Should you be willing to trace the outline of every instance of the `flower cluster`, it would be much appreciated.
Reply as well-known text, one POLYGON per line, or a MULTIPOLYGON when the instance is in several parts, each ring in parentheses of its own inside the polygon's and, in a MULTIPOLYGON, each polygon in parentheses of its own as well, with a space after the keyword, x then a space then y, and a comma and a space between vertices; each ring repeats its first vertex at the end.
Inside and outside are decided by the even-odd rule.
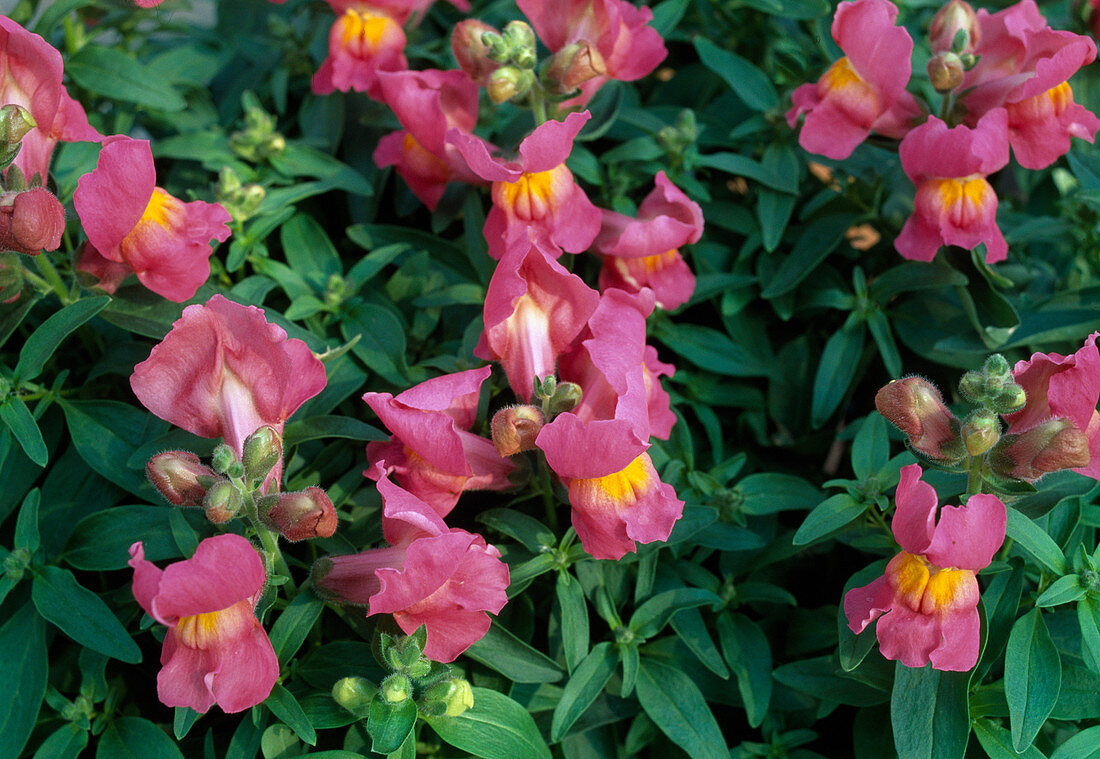
POLYGON ((899 253, 907 259, 930 261, 943 244, 971 249, 983 243, 988 263, 1006 259, 1007 245, 996 222, 998 198, 987 177, 1008 165, 1010 152, 1022 167, 1044 169, 1069 150, 1071 136, 1093 142, 1100 119, 1074 101, 1068 78, 1096 57, 1096 45, 1088 37, 1049 28, 1032 0, 1025 0, 992 14, 983 9, 975 12, 965 0, 952 0, 939 11, 930 28, 929 78, 944 100, 938 117, 905 90, 911 73, 912 38, 896 21, 898 10, 889 0, 855 0, 839 4, 832 26, 833 37, 844 53, 815 84, 804 84, 794 92, 787 119, 792 127, 805 115, 798 141, 806 150, 838 160, 846 159, 871 133, 900 142, 899 151, 903 169, 915 187, 914 211, 894 243, 899 253))

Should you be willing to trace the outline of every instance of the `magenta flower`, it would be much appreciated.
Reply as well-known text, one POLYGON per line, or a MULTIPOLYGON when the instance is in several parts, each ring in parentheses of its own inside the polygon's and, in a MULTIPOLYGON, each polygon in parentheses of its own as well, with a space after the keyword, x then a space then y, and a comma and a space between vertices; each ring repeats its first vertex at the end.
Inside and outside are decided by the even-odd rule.
POLYGON ((564 107, 585 105, 606 80, 634 81, 650 74, 667 55, 662 39, 657 31, 648 25, 654 15, 648 7, 637 7, 624 0, 517 0, 518 7, 528 18, 539 37, 551 52, 557 52, 576 42, 585 41, 597 49, 607 73, 589 79, 580 85, 581 94, 563 103, 564 107))
POLYGON ((697 242, 703 232, 703 217, 701 208, 674 185, 661 170, 655 178, 655 187, 640 204, 636 219, 607 210, 602 210, 602 225, 593 247, 604 259, 599 278, 600 289, 617 288, 636 293, 646 286, 654 291, 657 305, 665 309, 673 309, 688 301, 694 289, 695 277, 677 250, 684 245, 697 242))
POLYGON ((508 567, 500 559, 500 552, 478 535, 447 526, 430 506, 379 474, 378 488, 383 500, 383 530, 390 547, 375 549, 352 555, 328 557, 319 561, 314 571, 315 584, 325 595, 341 602, 368 606, 368 615, 391 613, 399 627, 409 635, 424 624, 428 635, 424 653, 435 661, 450 662, 485 634, 492 623, 487 613, 498 614, 507 601, 508 567))
POLYGON ((492 442, 468 431, 475 421, 481 385, 491 372, 490 366, 430 379, 395 396, 388 393, 367 392, 363 398, 393 435, 389 442, 372 442, 367 445, 367 456, 371 466, 363 473, 375 480, 384 472, 392 472, 400 485, 418 499, 430 504, 440 517, 447 516, 463 491, 481 489, 501 490, 513 486, 508 477, 515 465, 501 457, 492 442))
POLYGON ((29 179, 38 174, 44 181, 47 175, 52 152, 58 141, 99 141, 103 136, 90 126, 83 108, 69 96, 62 82, 63 66, 61 54, 38 35, 28 31, 7 17, 0 16, 0 96, 0 104, 20 105, 29 111, 37 124, 21 141, 21 149, 13 164, 29 179))
POLYGON ((1005 416, 1009 434, 1021 434, 1039 426, 1051 419, 1061 419, 1071 423, 1087 437, 1090 460, 1087 466, 1073 469, 1079 473, 1100 480, 1100 413, 1095 409, 1100 398, 1100 355, 1095 342, 1100 333, 1094 332, 1085 340, 1084 344, 1076 353, 1069 355, 1035 353, 1029 360, 1019 361, 1013 369, 1014 380, 1025 390, 1027 400, 1024 409, 1005 416))
POLYGON ((490 157, 489 146, 484 141, 456 129, 448 130, 446 140, 458 149, 472 171, 481 178, 492 182, 493 206, 487 217, 484 229, 491 256, 498 259, 515 243, 526 245, 530 229, 569 253, 579 253, 588 249, 600 229, 600 213, 577 184, 565 163, 572 149, 573 140, 591 115, 587 112, 569 114, 563 122, 549 121, 537 127, 519 146, 519 161, 507 161, 490 157))
POLYGON ((307 400, 320 392, 327 382, 324 367, 302 340, 288 339, 284 329, 266 321, 263 309, 236 304, 218 293, 203 305, 188 305, 165 338, 153 348, 149 358, 136 366, 129 382, 135 394, 145 407, 162 419, 202 437, 223 439, 241 456, 245 439, 265 424, 281 433, 286 420, 307 400))
POLYGON ((375 163, 381 168, 393 165, 415 194, 433 212, 449 181, 480 183, 484 181, 470 170, 456 148, 446 142, 445 135, 452 128, 470 135, 477 123, 479 86, 460 71, 423 71, 377 72, 381 97, 392 109, 405 130, 382 137, 374 153, 375 163))
POLYGON ((905 89, 911 74, 912 39, 904 28, 896 25, 897 7, 887 0, 857 0, 839 3, 832 25, 832 36, 845 55, 833 64, 817 83, 801 85, 792 95, 793 107, 785 116, 793 129, 802 114, 807 114, 798 141, 807 151, 838 160, 847 158, 872 132, 900 140, 922 111, 915 99, 905 89))
POLYGON ((1007 244, 996 222, 997 196, 985 177, 1005 166, 1008 160, 1007 121, 1004 109, 996 109, 983 117, 973 129, 963 125, 951 128, 934 116, 913 130, 902 140, 899 151, 903 169, 916 187, 915 208, 895 242, 897 251, 907 259, 931 261, 941 245, 954 245, 971 249, 984 242, 986 246, 986 262, 1003 261, 1007 255, 1007 244))
POLYGON ((556 358, 566 350, 583 328, 599 302, 599 294, 587 286, 581 278, 565 269, 538 241, 531 241, 523 249, 516 242, 496 267, 486 293, 484 312, 484 330, 475 352, 478 357, 501 362, 515 395, 526 401, 531 397, 534 380, 555 374, 556 358))
POLYGON ((337 90, 362 92, 377 100, 380 96, 377 73, 381 71, 402 71, 408 68, 404 52, 406 38, 401 22, 382 9, 360 3, 352 3, 346 9, 338 10, 339 16, 331 28, 329 38, 329 54, 312 79, 312 90, 318 94, 328 94, 337 90))
POLYGON ((134 569, 133 593, 141 608, 158 622, 168 627, 160 659, 162 668, 157 677, 158 697, 166 706, 188 707, 203 713, 216 703, 227 713, 240 712, 265 700, 278 678, 279 665, 268 636, 254 614, 255 605, 264 588, 266 578, 262 560, 247 539, 235 534, 224 534, 202 540, 192 558, 174 563, 162 570, 145 559, 142 542, 131 545, 129 565, 134 569))
POLYGON ((81 177, 74 195, 74 204, 90 243, 102 258, 129 267, 146 287, 170 300, 181 302, 192 297, 209 276, 210 239, 224 241, 230 234, 228 224, 232 217, 219 205, 200 201, 182 202, 156 185, 156 174, 149 142, 116 136, 106 140, 95 170, 81 177))
POLYGON ((984 494, 971 495, 965 506, 945 506, 936 522, 938 499, 932 486, 920 480, 921 466, 914 464, 903 467, 896 495, 896 510, 891 524, 894 535, 903 550, 890 561, 883 576, 864 587, 852 589, 844 598, 844 610, 850 629, 857 634, 878 618, 876 633, 882 655, 910 667, 921 667, 930 662, 935 670, 968 671, 975 666, 979 652, 979 587, 974 573, 987 566, 1004 541, 1007 519, 1005 505, 995 496, 984 494))
POLYGON ((1050 28, 1032 0, 1023 1, 992 15, 982 8, 977 13, 981 41, 973 51, 979 58, 978 63, 965 74, 960 90, 960 104, 966 111, 968 124, 973 125, 990 110, 1003 106, 1008 114, 1009 141, 1017 161, 1026 168, 1043 169, 1069 150, 1071 136, 1092 142, 1100 124, 1100 119, 1073 100, 1073 94, 1067 80, 1080 68, 1096 59, 1096 46, 1088 37, 1050 28))

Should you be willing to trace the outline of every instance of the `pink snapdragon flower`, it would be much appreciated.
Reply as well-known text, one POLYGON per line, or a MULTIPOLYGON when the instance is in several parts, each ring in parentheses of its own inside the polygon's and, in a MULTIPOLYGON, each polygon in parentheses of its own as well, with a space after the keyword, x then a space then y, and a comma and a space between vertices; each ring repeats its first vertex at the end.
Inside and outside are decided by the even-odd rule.
POLYGON ((427 640, 424 653, 435 661, 450 662, 486 634, 492 622, 487 613, 498 614, 507 601, 509 571, 498 550, 480 536, 457 528, 449 528, 430 506, 378 473, 378 488, 383 500, 383 530, 390 547, 374 549, 352 555, 326 557, 318 562, 313 573, 315 586, 326 596, 344 603, 368 606, 368 615, 392 614, 399 627, 409 635, 425 624, 427 640))
POLYGON ((74 205, 91 245, 101 258, 132 269, 144 286, 170 300, 181 302, 192 297, 209 276, 210 240, 224 241, 230 234, 231 215, 219 204, 200 201, 183 202, 156 185, 156 173, 149 142, 116 136, 105 140, 95 170, 81 177, 74 195, 74 205))
POLYGON ((1003 107, 1008 113, 1009 142, 1019 165, 1032 169, 1045 168, 1069 150, 1071 136, 1092 142, 1100 124, 1100 119, 1075 101, 1068 80, 1079 68, 1096 59, 1096 45, 1089 37, 1050 28, 1032 0, 1023 1, 992 15, 982 8, 977 13, 981 41, 973 51, 979 58, 977 64, 965 74, 960 89, 960 104, 967 114, 966 123, 973 125, 993 108, 1003 107))
POLYGON ((893 534, 903 550, 888 563, 884 575, 865 587, 852 589, 844 598, 844 610, 850 629, 857 634, 878 618, 876 633, 882 655, 910 667, 921 667, 930 662, 934 669, 949 671, 968 671, 976 665, 980 645, 978 603, 980 590, 974 573, 987 566, 1005 539, 1007 516, 1004 504, 993 495, 979 494, 971 496, 965 506, 945 506, 936 520, 938 498, 932 486, 920 480, 922 472, 918 463, 903 467, 896 495, 896 509, 892 523, 893 534))
POLYGON ((29 180, 38 174, 45 181, 54 147, 60 141, 99 141, 103 136, 90 126, 84 110, 68 93, 62 82, 63 66, 61 54, 38 35, 28 31, 7 17, 0 15, 0 105, 12 104, 22 106, 30 113, 38 125, 22 138, 20 151, 14 163, 29 180))
POLYGON ((393 165, 414 193, 429 209, 434 211, 449 181, 480 183, 484 181, 470 170, 456 148, 445 141, 446 133, 452 128, 471 135, 478 118, 478 85, 461 71, 420 71, 382 72, 377 73, 382 98, 393 110, 405 130, 386 135, 380 141, 372 156, 380 168, 393 165))
POLYGON ((601 214, 574 180, 572 173, 565 165, 575 137, 591 116, 586 112, 570 114, 563 122, 549 121, 539 126, 520 143, 518 161, 506 161, 491 157, 487 142, 453 128, 448 131, 446 139, 458 149, 472 171, 481 178, 492 182, 493 207, 488 214, 484 228, 490 255, 499 260, 516 240, 522 247, 529 238, 528 228, 569 253, 582 253, 591 245, 600 229, 601 214))
POLYGON ((368 392, 362 397, 393 435, 388 442, 369 442, 366 451, 370 467, 363 473, 375 480, 384 471, 392 472, 398 483, 415 497, 430 504, 440 517, 447 516, 463 491, 481 489, 500 490, 513 486, 508 477, 515 465, 499 455, 492 441, 468 431, 476 419, 480 387, 492 370, 486 367, 433 378, 394 396, 388 393, 368 392))
POLYGON ((1027 400, 1023 410, 1005 416, 1009 434, 1022 434, 1052 419, 1059 419, 1071 422, 1087 439, 1090 459, 1088 465, 1073 470, 1079 473, 1100 480, 1100 413, 1096 408, 1100 395, 1100 356, 1095 341, 1100 334, 1094 331, 1075 354, 1065 356, 1055 353, 1034 353, 1030 359, 1017 362, 1013 370, 1014 379, 1025 391, 1027 400))
POLYGON ((581 278, 565 269, 543 243, 533 240, 524 247, 515 244, 503 257, 494 272, 486 293, 484 312, 484 330, 475 352, 478 357, 501 362, 516 395, 525 401, 531 397, 534 381, 555 373, 556 358, 566 350, 583 328, 599 302, 599 294, 587 286, 581 278))
POLYGON ((911 73, 912 39, 904 28, 896 25, 897 7, 887 0, 856 0, 839 4, 832 25, 832 36, 845 55, 833 64, 817 82, 801 85, 792 95, 793 108, 785 115, 792 129, 802 114, 806 116, 798 141, 807 151, 838 160, 845 159, 873 132, 891 138, 902 138, 922 111, 914 97, 905 90, 911 73))
POLYGON ((934 116, 910 132, 902 141, 899 151, 903 169, 916 188, 914 213, 909 217, 895 243, 896 250, 905 258, 922 261, 931 261, 941 245, 954 245, 971 249, 984 242, 986 246, 986 261, 991 263, 1004 260, 1007 255, 1007 244, 996 222, 997 197, 986 176, 1004 167, 1008 161, 1007 118, 1004 109, 996 109, 983 117, 973 129, 963 125, 951 128, 934 116))
POLYGON ((25 191, 0 193, 0 251, 13 251, 29 255, 38 255, 42 250, 53 251, 59 247, 65 227, 64 209, 54 195, 42 187, 35 187, 25 191))
POLYGON ((375 99, 381 98, 377 75, 378 71, 401 71, 409 68, 404 53, 406 39, 401 20, 373 4, 354 2, 339 5, 346 6, 336 11, 340 14, 332 26, 329 35, 329 55, 312 78, 312 91, 318 94, 328 94, 337 90, 362 92, 375 99))
MULTIPOLYGON (((384 13, 392 18, 399 24, 404 26, 414 14, 424 14, 437 0, 325 0, 337 15, 350 8, 363 9, 373 9, 384 13)), ((463 11, 468 11, 470 7, 468 0, 448 0, 452 5, 463 11)))
MULTIPOLYGON (((285 422, 305 401, 319 393, 326 385, 325 368, 302 340, 288 339, 284 329, 266 321, 263 309, 236 304, 218 293, 202 305, 188 305, 165 338, 153 348, 150 357, 136 366, 129 382, 140 402, 156 416, 201 437, 222 438, 241 456, 245 439, 263 425, 271 426, 281 434, 285 422)), ((281 463, 273 471, 274 482, 278 481, 281 463)))
POLYGON ((674 309, 689 300, 695 285, 695 277, 681 256, 678 248, 698 241, 703 231, 702 209, 673 184, 662 171, 656 175, 654 188, 640 204, 636 219, 608 210, 602 210, 602 226, 593 246, 604 260, 599 279, 600 290, 616 287, 633 293, 647 287, 655 292, 657 305, 665 309, 674 309))
POLYGON ((608 80, 633 81, 650 74, 667 55, 660 33, 647 24, 654 18, 649 7, 637 7, 626 0, 517 0, 518 7, 528 18, 539 37, 551 52, 557 52, 577 42, 585 41, 597 49, 607 73, 589 79, 580 85, 581 94, 563 103, 563 107, 580 106, 588 102, 598 89, 608 80))
POLYGON ((134 569, 133 595, 144 611, 167 628, 160 659, 162 668, 157 677, 158 697, 167 706, 188 707, 203 713, 216 703, 227 713, 240 712, 265 700, 279 677, 279 665, 268 636, 254 614, 255 605, 263 591, 266 579, 262 560, 247 539, 233 533, 203 539, 192 558, 174 563, 162 570, 145 559, 141 541, 131 545, 129 565, 134 569))

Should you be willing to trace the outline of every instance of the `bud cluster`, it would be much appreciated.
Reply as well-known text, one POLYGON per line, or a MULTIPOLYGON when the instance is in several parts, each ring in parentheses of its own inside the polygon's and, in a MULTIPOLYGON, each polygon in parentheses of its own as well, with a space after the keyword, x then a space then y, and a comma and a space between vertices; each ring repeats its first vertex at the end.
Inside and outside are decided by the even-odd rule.
POLYGON ((215 187, 215 198, 230 214, 235 221, 242 222, 255 214, 266 195, 265 189, 261 185, 254 183, 244 183, 236 172, 230 166, 226 166, 221 169, 218 181, 215 187))
POLYGON ((286 146, 286 141, 282 134, 275 130, 276 118, 262 109, 256 97, 249 92, 242 98, 244 109, 244 128, 231 134, 229 140, 231 149, 244 160, 257 163, 281 154, 286 146))

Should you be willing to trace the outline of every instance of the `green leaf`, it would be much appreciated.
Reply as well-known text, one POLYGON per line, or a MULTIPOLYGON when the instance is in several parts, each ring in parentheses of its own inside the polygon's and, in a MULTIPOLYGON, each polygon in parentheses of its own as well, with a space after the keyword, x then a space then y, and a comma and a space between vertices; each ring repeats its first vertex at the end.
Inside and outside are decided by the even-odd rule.
POLYGON ((343 276, 343 267, 340 257, 324 229, 312 216, 299 212, 283 225, 280 230, 280 238, 287 264, 300 273, 321 293, 327 289, 329 279, 334 276, 343 276))
POLYGON ((46 689, 48 665, 45 622, 30 603, 26 603, 0 627, 0 648, 4 657, 4 666, 0 667, 0 759, 15 759, 20 756, 34 726, 46 689))
POLYGON ((173 734, 177 740, 184 738, 188 733, 194 724, 202 715, 198 712, 188 707, 177 706, 174 710, 173 721, 173 734))
POLYGON ((869 296, 878 303, 884 305, 901 293, 925 289, 942 289, 965 286, 968 282, 967 276, 957 270, 941 263, 908 262, 893 267, 875 278, 869 286, 869 296))
POLYGON ((759 727, 767 713, 772 691, 772 660, 769 644, 763 631, 752 620, 741 614, 727 613, 720 616, 717 623, 721 648, 726 660, 736 677, 740 694, 746 710, 750 727, 759 727))
POLYGON ((633 692, 635 685, 640 664, 640 657, 638 646, 634 644, 621 645, 619 652, 622 665, 622 682, 620 694, 623 698, 627 698, 633 692))
POLYGON ((1083 659, 1087 662, 1091 661, 1094 668, 1100 668, 1100 603, 1087 596, 1078 601, 1077 610, 1078 621, 1081 630, 1083 659))
POLYGON ((723 679, 729 679, 730 673, 723 660, 708 631, 701 612, 697 608, 681 609, 671 618, 670 625, 687 648, 710 670, 723 679))
POLYGON ((579 717, 584 713, 600 694, 614 672, 618 663, 618 655, 610 642, 601 642, 595 646, 577 666, 563 689, 561 698, 554 710, 550 733, 552 742, 560 742, 579 717))
POLYGON ((690 677, 680 670, 647 657, 640 663, 636 686, 638 699, 647 715, 662 732, 693 759, 729 759, 730 754, 718 725, 704 697, 690 677))
POLYGON ((835 214, 816 219, 806 226, 791 252, 782 262, 771 279, 761 293, 761 297, 768 299, 779 297, 791 291, 808 276, 812 274, 817 267, 841 242, 847 229, 859 218, 852 214, 835 214))
POLYGON ((688 7, 690 0, 665 0, 652 7, 653 17, 649 25, 663 38, 667 38, 674 30, 688 7))
POLYGON ((480 522, 520 542, 532 553, 539 554, 545 549, 555 547, 557 542, 553 532, 543 524, 532 517, 510 508, 498 508, 481 512, 475 519, 480 522))
POLYGON ((131 505, 111 508, 91 514, 78 522, 69 537, 60 558, 75 568, 85 570, 117 570, 126 567, 129 559, 128 548, 139 540, 143 542, 146 558, 151 561, 180 558, 184 555, 176 545, 170 525, 170 514, 175 513, 170 507, 131 505))
POLYGON ((33 415, 20 397, 12 394, 0 405, 0 421, 4 422, 11 431, 30 460, 39 466, 45 466, 48 460, 48 450, 41 432, 33 415))
POLYGON ((183 755, 172 739, 152 722, 142 718, 129 716, 114 719, 100 737, 95 759, 183 759, 183 755))
POLYGON ((724 50, 701 35, 694 39, 694 46, 702 63, 725 81, 743 102, 751 109, 762 112, 778 107, 779 102, 778 94, 767 76, 747 60, 730 51, 724 50))
POLYGON ((1048 607, 1077 601, 1085 595, 1086 589, 1081 583, 1081 577, 1075 573, 1060 578, 1050 585, 1035 601, 1035 605, 1039 607, 1048 607))
POLYGON ((35 488, 24 498, 19 511, 16 524, 14 538, 14 547, 27 550, 31 555, 40 547, 39 522, 39 507, 41 496, 39 489, 35 488))
POLYGON ((1009 708, 1012 743, 1017 752, 1023 752, 1033 741, 1057 703, 1061 682, 1061 665, 1059 653, 1050 636, 1040 610, 1035 608, 1016 621, 1010 634, 1005 654, 1005 692, 1009 708))
POLYGON ((899 759, 961 759, 965 756, 970 730, 968 695, 969 672, 941 672, 928 665, 921 668, 910 668, 898 662, 895 668, 895 676, 891 701, 891 717, 895 746, 899 759))
POLYGON ((843 527, 861 516, 866 509, 866 505, 859 502, 846 493, 837 493, 816 506, 808 515, 791 540, 794 545, 805 545, 821 538, 843 527))
POLYGON ((285 665, 295 655, 318 620, 324 608, 324 602, 312 593, 299 593, 294 599, 280 614, 271 628, 269 635, 270 641, 280 662, 285 665))
POLYGON ((88 731, 72 723, 67 723, 46 738, 35 753, 33 759, 77 759, 88 743, 88 731))
POLYGON ((284 436, 284 447, 289 448, 311 440, 330 438, 338 438, 359 441, 384 441, 390 439, 387 434, 375 427, 352 417, 332 415, 310 417, 293 421, 286 425, 284 436))
MULTIPOLYGON (((776 190, 787 193, 794 194, 798 192, 798 176, 787 176, 778 172, 770 170, 757 161, 742 155, 730 152, 717 152, 698 156, 696 160, 697 164, 738 176, 743 176, 776 190)), ((608 160, 606 153, 603 160, 608 160)))
POLYGON ((853 469, 858 479, 865 480, 879 472, 889 460, 890 454, 888 431, 885 419, 876 411, 865 417, 854 439, 851 454, 853 469))
POLYGON ((65 71, 81 87, 110 99, 128 102, 162 111, 173 112, 183 110, 187 103, 176 90, 159 77, 153 76, 148 69, 117 47, 93 44, 83 47, 65 61, 65 71))
POLYGON ((572 672, 578 663, 587 655, 589 647, 589 622, 587 604, 581 584, 566 571, 561 571, 558 575, 556 586, 556 596, 561 612, 561 633, 564 653, 568 671, 572 672))
POLYGON ((749 475, 737 484, 736 489, 742 496, 741 511, 751 515, 762 515, 787 510, 796 510, 809 509, 821 500, 821 492, 803 478, 786 474, 766 472, 749 475))
POLYGON ((840 703, 856 706, 873 706, 890 700, 890 695, 880 688, 845 674, 838 669, 836 659, 831 656, 823 656, 789 663, 774 668, 773 679, 791 688, 813 696, 825 702, 840 703))
POLYGON ((404 327, 399 319, 387 308, 373 303, 361 303, 353 308, 341 325, 341 332, 346 341, 358 334, 362 338, 352 347, 352 351, 368 368, 393 385, 407 386, 405 359, 406 340, 404 327))
POLYGON ((1045 755, 1033 746, 1028 747, 1023 753, 1018 753, 1012 748, 1011 732, 985 719, 975 721, 973 728, 976 737, 990 759, 1017 759, 1021 757, 1025 759, 1046 759, 1045 755))
POLYGON ((812 423, 814 428, 821 428, 841 403, 855 377, 863 349, 865 331, 863 323, 850 317, 841 329, 836 332, 829 338, 824 347, 821 360, 815 375, 811 408, 812 423))
POLYGON ((1057 747, 1051 755, 1049 759, 1100 759, 1100 724, 1085 729, 1072 736, 1064 743, 1057 747))
POLYGON ((524 683, 556 682, 561 679, 564 673, 560 665, 552 659, 519 639, 495 620, 486 635, 472 645, 465 653, 469 657, 499 672, 515 682, 524 683))
MULTIPOLYGON (((33 380, 40 374, 45 364, 66 337, 102 310, 112 300, 108 295, 88 298, 84 298, 65 307, 45 320, 27 340, 20 352, 19 359, 14 372, 15 383, 33 380)), ((99 46, 87 46, 92 49, 99 46)))
POLYGON ((719 374, 737 377, 765 377, 771 374, 772 368, 764 359, 752 354, 744 346, 736 344, 725 334, 711 328, 688 324, 676 324, 670 321, 660 322, 657 332, 659 338, 674 352, 700 367, 719 374))
POLYGON ((706 605, 721 605, 722 599, 710 591, 697 588, 678 588, 659 593, 638 606, 630 618, 628 626, 638 636, 644 639, 651 638, 662 630, 668 623, 673 615, 682 609, 691 608, 706 605))
POLYGON ((474 687, 474 707, 455 717, 425 717, 426 721, 443 740, 454 747, 485 759, 551 759, 550 751, 539 732, 531 715, 518 703, 505 695, 489 689, 474 687))
POLYGON ((263 702, 279 720, 292 729, 299 738, 310 745, 316 745, 316 732, 296 698, 284 687, 276 682, 268 698, 263 702))
POLYGON ((893 378, 899 378, 902 372, 902 364, 900 354, 887 317, 881 310, 875 309, 866 314, 866 322, 881 356, 888 373, 893 378))
POLYGON ((1023 514, 1013 508, 1008 508, 1006 535, 1022 547, 1048 571, 1061 577, 1066 571, 1066 562, 1064 554, 1055 542, 1044 530, 1023 514))
POLYGON ((123 465, 137 449, 157 438, 164 427, 163 422, 150 414, 126 403, 104 400, 78 401, 60 400, 75 447, 83 460, 96 472, 108 480, 153 503, 160 498, 145 476, 144 468, 137 470, 128 469, 123 465))
POLYGON ((95 593, 80 585, 70 571, 56 566, 47 566, 39 569, 33 578, 32 597, 35 606, 41 615, 75 641, 96 651, 128 663, 136 663, 142 660, 140 649, 105 602, 95 593))
MULTIPOLYGON (((874 626, 868 626, 859 634, 854 633, 849 626, 842 602, 837 609, 838 655, 841 669, 848 673, 854 671, 874 647, 876 642, 874 626)), ((852 589, 865 586, 883 575, 887 560, 879 560, 857 572, 848 580, 840 597, 844 599, 852 589)))

